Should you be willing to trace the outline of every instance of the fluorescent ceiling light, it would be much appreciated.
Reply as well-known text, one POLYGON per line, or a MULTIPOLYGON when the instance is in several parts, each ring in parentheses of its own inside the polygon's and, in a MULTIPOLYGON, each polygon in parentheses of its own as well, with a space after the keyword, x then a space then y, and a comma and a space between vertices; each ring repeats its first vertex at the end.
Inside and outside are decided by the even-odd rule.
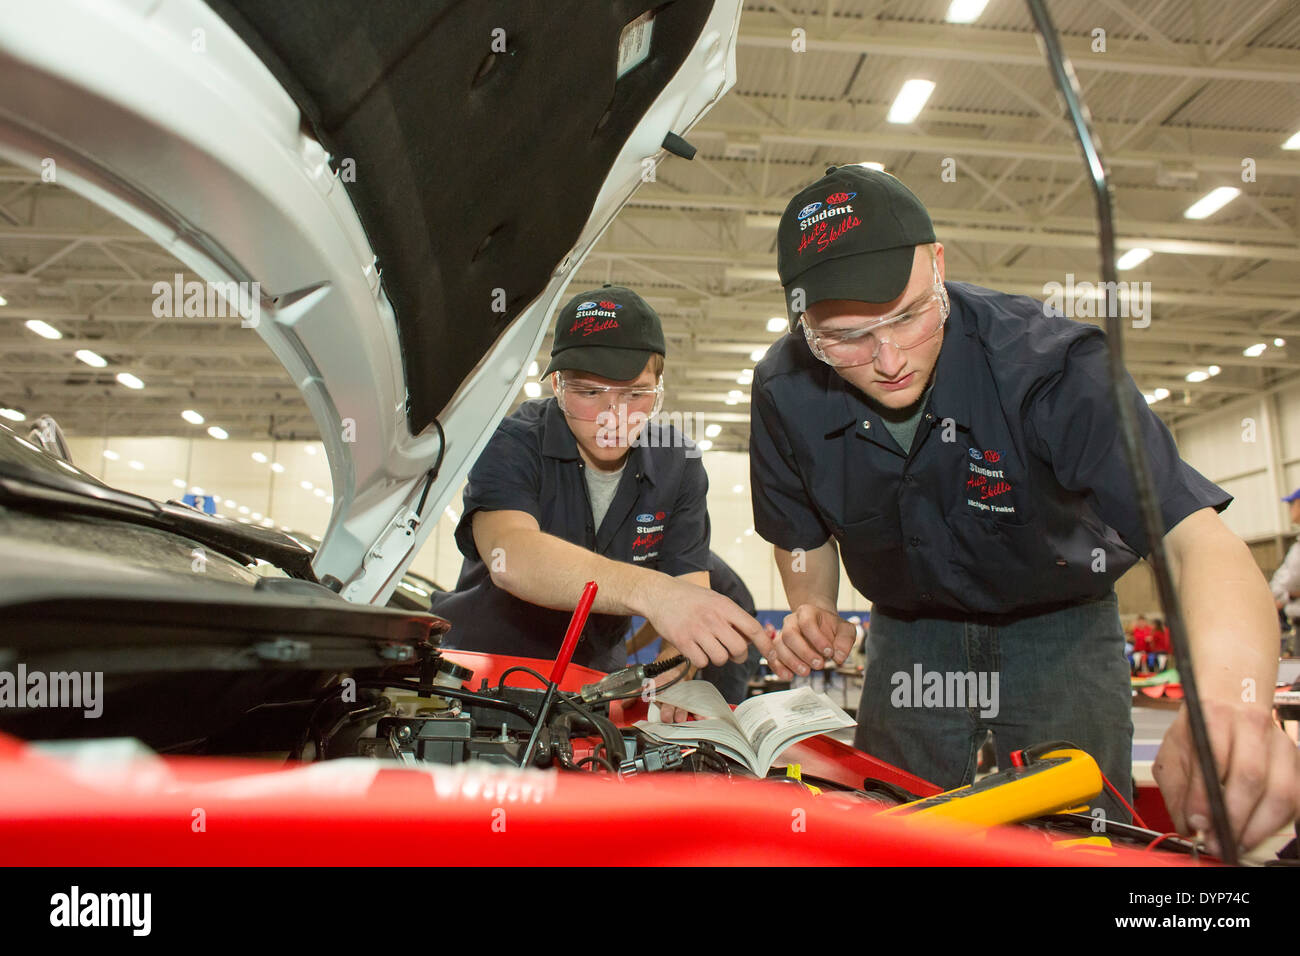
POLYGON ((1221 369, 1218 365, 1210 365, 1207 370, 1210 376, 1215 376, 1221 373, 1221 369))
POLYGON ((933 81, 921 79, 910 79, 905 81, 887 115, 887 121, 894 124, 906 124, 914 121, 933 92, 935 85, 933 81))
POLYGON ((112 449, 105 449, 102 454, 104 458, 112 461, 116 461, 120 459, 120 454, 112 449))
POLYGON ((531 378, 537 376, 539 371, 539 366, 538 362, 534 360, 530 364, 527 370, 527 376, 531 378))
POLYGON ((303 447, 303 450, 306 454, 313 455, 317 454, 317 450, 316 446, 312 444, 308 444, 303 447))
POLYGON ((1152 253, 1150 249, 1140 247, 1131 249, 1124 253, 1118 260, 1116 264, 1117 269, 1122 270, 1128 270, 1144 262, 1151 257, 1152 253))
POLYGON ((137 460, 132 460, 128 463, 130 468, 134 470, 143 470, 144 466, 142 463, 137 460))
POLYGON ((705 432, 705 436, 709 438, 714 438, 719 435, 722 429, 721 424, 713 423, 706 426, 705 432))
POLYGON ((1263 354, 1267 347, 1267 343, 1257 343, 1243 350, 1243 355, 1247 357, 1258 357, 1263 354))
POLYGON ((213 439, 224 440, 229 437, 228 432, 219 426, 213 425, 208 428, 207 432, 213 439))
POLYGON ((304 480, 300 482, 300 487, 304 490, 311 491, 314 486, 310 481, 304 480))
POLYGON ((137 377, 130 373, 123 372, 116 375, 116 380, 124 386, 134 390, 139 390, 145 387, 143 382, 137 377))
POLYGON ((1273 343, 1275 347, 1281 348, 1285 346, 1285 339, 1279 337, 1274 339, 1273 343))
POLYGON ((1159 387, 1154 390, 1154 394, 1157 400, 1162 400, 1169 397, 1170 393, 1169 389, 1163 387, 1159 387))
POLYGON ((983 12, 989 0, 952 0, 944 19, 950 23, 958 23, 965 24, 974 22, 983 12))
POLYGON ((862 167, 879 171, 884 171, 884 164, 877 162, 863 162, 856 164, 862 167))
POLYGON ((1241 192, 1240 188, 1223 186, 1215 189, 1191 205, 1183 214, 1185 218, 1194 219, 1205 219, 1221 209, 1238 196, 1241 192))
POLYGON ((175 487, 182 489, 186 488, 186 483, 184 479, 178 478, 174 478, 171 483, 175 487))
POLYGON ((749 357, 751 361, 756 362, 760 361, 765 355, 767 350, 766 346, 752 350, 749 357))
POLYGON ((1153 404, 1158 400, 1155 395, 1151 393, 1143 393, 1143 397, 1145 401, 1148 405, 1153 404))
POLYGON ((732 492, 738 494, 743 492, 743 485, 739 484, 732 485, 732 492))
POLYGON ((17 422, 25 420, 26 416, 22 412, 12 408, 0 408, 0 415, 9 420, 17 422))
POLYGON ((314 489, 313 493, 315 496, 323 498, 325 496, 325 492, 323 488, 318 487, 314 489))
POLYGON ((277 473, 283 473, 285 469, 283 465, 277 462, 275 462, 270 464, 270 468, 273 472, 277 473))
POLYGON ((533 399, 539 398, 542 392, 541 386, 538 382, 529 381, 524 384, 524 393, 528 398, 533 399))
POLYGON ((46 339, 55 340, 62 338, 62 333, 43 321, 36 319, 26 321, 25 326, 30 330, 46 339))
POLYGON ((2 296, 0 296, 0 307, 6 306, 9 302, 2 296))
POLYGON ((107 366, 107 361, 96 353, 87 349, 81 349, 74 353, 76 358, 88 365, 97 368, 103 368, 107 366))
POLYGON ((713 442, 708 439, 704 439, 696 443, 700 451, 705 452, 709 451, 713 446, 713 442))
POLYGON ((1197 383, 1202 382, 1209 378, 1209 374, 1205 371, 1201 370, 1195 370, 1186 374, 1185 380, 1192 383, 1197 383))
POLYGON ((182 411, 181 416, 183 419, 191 424, 198 425, 204 424, 205 420, 204 416, 192 409, 187 409, 182 411))
POLYGON ((786 317, 775 316, 769 319, 766 326, 767 331, 773 333, 786 331, 790 325, 786 317))
MULTIPOLYGON (((1300 149, 1300 130, 1286 140, 1282 145, 1282 149, 1293 150, 1300 149)), ((3 300, 0 298, 0 305, 4 304, 3 300)))
POLYGON ((268 458, 266 454, 259 451, 251 453, 251 459, 259 463, 268 463, 268 458))

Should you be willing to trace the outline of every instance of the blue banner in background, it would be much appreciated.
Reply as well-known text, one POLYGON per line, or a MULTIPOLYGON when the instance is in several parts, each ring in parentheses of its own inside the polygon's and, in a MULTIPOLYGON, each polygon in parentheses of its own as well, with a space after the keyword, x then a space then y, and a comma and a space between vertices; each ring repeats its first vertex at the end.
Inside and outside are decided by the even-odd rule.
POLYGON ((182 502, 207 514, 216 515, 216 504, 217 496, 209 495, 196 495, 188 493, 182 496, 182 502))

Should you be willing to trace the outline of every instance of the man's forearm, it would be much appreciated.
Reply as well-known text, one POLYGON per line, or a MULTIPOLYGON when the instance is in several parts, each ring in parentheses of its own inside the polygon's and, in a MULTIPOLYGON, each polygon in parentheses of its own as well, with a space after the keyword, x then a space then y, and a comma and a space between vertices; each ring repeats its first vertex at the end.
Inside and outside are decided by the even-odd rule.
POLYGON ((781 577, 787 599, 792 610, 806 604, 813 604, 833 610, 837 608, 839 584, 839 560, 837 547, 833 538, 818 548, 797 553, 790 552, 774 547, 774 555, 781 577))
POLYGON ((1197 527, 1178 525, 1169 535, 1171 565, 1193 653, 1199 690, 1206 698, 1238 702, 1252 702, 1246 688, 1253 687, 1253 702, 1263 707, 1271 707, 1280 641, 1275 607, 1269 588, 1246 545, 1214 515, 1211 522, 1198 514, 1187 517, 1184 522, 1197 521, 1197 527))
POLYGON ((655 570, 609 559, 542 531, 520 529, 503 533, 495 541, 500 561, 488 561, 494 583, 519 599, 541 606, 563 610, 573 609, 579 599, 587 581, 596 580, 599 588, 592 610, 597 613, 648 616, 652 596, 660 584, 672 579, 655 570))

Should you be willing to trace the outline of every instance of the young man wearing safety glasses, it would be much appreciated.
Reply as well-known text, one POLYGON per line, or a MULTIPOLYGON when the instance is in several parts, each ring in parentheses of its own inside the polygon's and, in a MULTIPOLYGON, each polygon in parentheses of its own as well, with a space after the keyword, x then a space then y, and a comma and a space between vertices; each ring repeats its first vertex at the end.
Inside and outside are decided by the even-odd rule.
MULTIPOLYGON (((979 746, 992 730, 1001 768, 1015 749, 1068 739, 1092 755, 1125 800, 1131 795, 1130 685, 1113 583, 1149 551, 1110 398, 1104 333, 1096 326, 1067 320, 1035 299, 944 280, 944 253, 923 204, 895 177, 859 166, 838 167, 792 199, 778 225, 778 267, 794 329, 757 366, 753 383, 750 449, 756 532, 772 544, 791 610, 767 660, 782 677, 843 662, 853 644, 854 628, 837 614, 839 564, 873 607, 856 744, 947 789, 972 782, 979 746)), ((1248 550, 1217 516, 1232 498, 1181 460, 1168 430, 1146 406, 1131 379, 1127 388, 1140 416, 1141 442, 1157 487, 1168 555, 1183 606, 1234 833, 1243 846, 1254 845, 1296 815, 1298 770, 1295 746, 1268 719, 1279 642, 1271 595, 1248 550)), ((1180 832, 1205 828, 1209 813, 1184 713, 1167 732, 1153 769, 1180 832)), ((1112 820, 1128 818, 1125 808, 1106 796, 1098 802, 1112 820)))
POLYGON ((432 609, 455 622, 445 646, 544 659, 554 657, 586 581, 595 580, 600 589, 573 660, 598 669, 613 670, 626 665, 623 639, 632 614, 647 618, 668 643, 663 657, 680 651, 697 667, 746 659, 749 641, 764 638, 762 627, 729 599, 709 589, 708 565, 710 530, 706 506, 707 478, 697 449, 682 432, 653 420, 662 405, 665 344, 659 317, 641 297, 627 288, 608 286, 577 295, 559 311, 548 370, 555 398, 527 401, 503 421, 471 470, 455 539, 465 558, 455 591, 438 596, 432 609))

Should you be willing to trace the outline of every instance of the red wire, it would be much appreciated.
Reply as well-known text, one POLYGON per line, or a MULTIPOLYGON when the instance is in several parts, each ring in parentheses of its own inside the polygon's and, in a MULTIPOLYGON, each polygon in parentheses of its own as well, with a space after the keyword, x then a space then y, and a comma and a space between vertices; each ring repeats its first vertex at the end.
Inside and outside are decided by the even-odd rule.
POLYGON ((1144 852, 1151 852, 1160 843, 1166 839, 1172 837, 1177 837, 1178 833, 1164 833, 1154 840, 1145 848, 1144 852))
POLYGON ((1103 773, 1102 778, 1105 786, 1123 805, 1130 813, 1135 823, 1142 828, 1149 830, 1151 829, 1140 816, 1134 808, 1124 798, 1103 773))

